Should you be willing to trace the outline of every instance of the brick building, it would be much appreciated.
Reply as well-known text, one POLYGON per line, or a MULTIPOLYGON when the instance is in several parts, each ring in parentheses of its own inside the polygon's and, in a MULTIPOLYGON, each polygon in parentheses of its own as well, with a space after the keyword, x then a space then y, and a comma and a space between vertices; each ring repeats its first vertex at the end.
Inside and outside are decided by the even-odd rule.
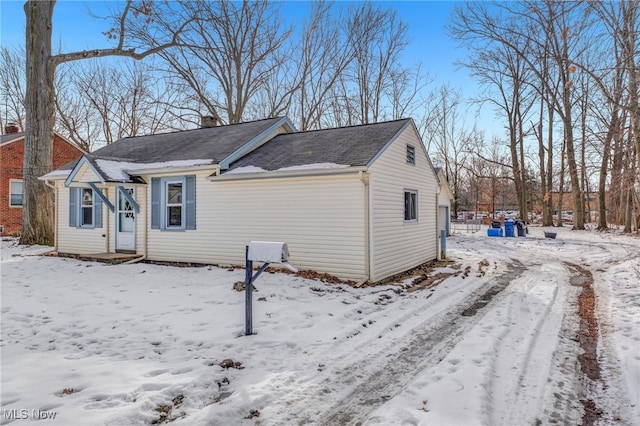
MULTIPOLYGON (((0 135, 0 236, 20 235, 22 228, 23 174, 24 135, 15 124, 9 123, 5 128, 5 134, 0 135)), ((82 150, 56 133, 53 142, 53 170, 63 165, 79 158, 84 154, 82 150)))

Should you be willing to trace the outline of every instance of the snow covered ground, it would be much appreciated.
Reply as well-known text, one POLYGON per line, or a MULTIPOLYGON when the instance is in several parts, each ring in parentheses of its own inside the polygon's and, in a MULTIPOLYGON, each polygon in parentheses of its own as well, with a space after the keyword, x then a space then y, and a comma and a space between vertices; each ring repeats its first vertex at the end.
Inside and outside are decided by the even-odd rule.
POLYGON ((166 422, 189 425, 379 424, 470 425, 581 424, 587 399, 593 401, 600 412, 596 425, 639 425, 640 417, 640 239, 605 233, 559 230, 558 239, 545 239, 541 228, 532 228, 528 238, 487 238, 485 230, 475 234, 458 232, 448 240, 448 257, 453 261, 435 270, 432 275, 442 274, 436 285, 410 292, 410 281, 360 289, 277 273, 260 275, 254 294, 254 336, 244 336, 244 293, 233 290, 233 283, 244 280, 244 271, 209 267, 183 268, 145 264, 111 265, 38 255, 49 248, 17 246, 14 240, 1 242, 1 424, 31 424, 39 416, 52 425, 139 425, 166 422), (577 266, 593 274, 599 335, 598 356, 602 379, 585 378, 578 361, 581 350, 575 337, 580 323, 577 298, 582 288, 570 283, 577 266), (218 365, 225 359, 233 360, 227 369, 218 365))

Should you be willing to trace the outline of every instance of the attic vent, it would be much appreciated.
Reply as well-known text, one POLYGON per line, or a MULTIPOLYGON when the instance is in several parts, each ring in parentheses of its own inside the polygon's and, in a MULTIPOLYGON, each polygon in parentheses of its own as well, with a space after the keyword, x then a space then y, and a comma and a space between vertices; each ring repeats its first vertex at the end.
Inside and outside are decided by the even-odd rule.
POLYGON ((415 165, 415 147, 411 145, 407 145, 406 152, 406 160, 408 164, 412 164, 415 165))
POLYGON ((209 128, 216 127, 218 124, 218 117, 214 115, 208 115, 204 116, 201 116, 201 128, 209 128))

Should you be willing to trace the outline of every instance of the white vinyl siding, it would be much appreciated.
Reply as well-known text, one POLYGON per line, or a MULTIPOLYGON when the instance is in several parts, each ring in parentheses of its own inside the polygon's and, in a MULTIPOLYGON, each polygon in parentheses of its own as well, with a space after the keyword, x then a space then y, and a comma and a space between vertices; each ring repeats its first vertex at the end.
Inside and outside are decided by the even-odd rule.
POLYGON ((109 212, 107 207, 102 202, 103 224, 103 228, 78 228, 69 226, 69 200, 70 190, 61 183, 57 183, 58 192, 57 190, 58 197, 56 206, 57 212, 57 224, 58 228, 57 237, 57 250, 62 253, 86 254, 93 253, 103 253, 107 251, 107 240, 106 235, 107 229, 104 225, 109 212))
POLYGON ((377 281, 394 274, 407 270, 420 264, 437 258, 436 200, 437 188, 436 176, 416 134, 412 127, 408 126, 391 145, 376 160, 370 168, 371 178, 370 182, 371 224, 372 281, 377 281), (404 193, 409 189, 417 194, 417 220, 405 221, 405 213, 404 193), (407 146, 415 146, 415 165, 407 164, 407 146))
POLYGON ((196 182, 196 212, 197 232, 171 233, 148 228, 148 258, 152 260, 207 263, 226 265, 244 265, 245 246, 250 240, 281 241, 287 242, 290 254, 290 263, 300 269, 327 271, 344 279, 359 280, 365 278, 365 201, 364 186, 357 174, 321 177, 290 178, 211 182, 205 179, 211 172, 197 174, 196 182))

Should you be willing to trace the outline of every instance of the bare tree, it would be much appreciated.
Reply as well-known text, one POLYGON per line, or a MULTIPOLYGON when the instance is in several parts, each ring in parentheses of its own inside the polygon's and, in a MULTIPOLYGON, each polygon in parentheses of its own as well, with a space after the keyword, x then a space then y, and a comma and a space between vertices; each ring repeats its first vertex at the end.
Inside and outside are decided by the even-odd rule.
POLYGON ((240 3, 224 1, 207 2, 201 1, 184 3, 183 7, 188 10, 189 16, 199 16, 198 20, 193 22, 190 33, 184 33, 182 39, 183 47, 177 51, 160 53, 170 66, 172 71, 183 79, 204 108, 210 114, 218 116, 223 112, 228 123, 236 123, 241 122, 250 102, 265 83, 276 73, 283 58, 277 54, 291 31, 281 27, 277 8, 266 0, 252 1, 246 0, 240 3))
POLYGON ((451 184, 454 197, 454 212, 457 216, 462 172, 465 168, 469 158, 475 147, 482 145, 479 141, 483 138, 482 134, 475 129, 470 131, 465 128, 462 108, 462 96, 459 90, 452 89, 449 85, 444 84, 431 95, 432 103, 427 107, 431 114, 425 118, 426 122, 423 125, 425 129, 426 143, 435 163, 443 167, 446 177, 451 184))
POLYGON ((291 42, 297 46, 294 50, 293 58, 298 58, 296 67, 299 73, 299 80, 290 86, 295 88, 291 109, 292 115, 299 124, 302 131, 322 127, 322 121, 333 115, 329 106, 335 99, 332 95, 336 93, 335 89, 348 66, 354 58, 355 50, 349 39, 350 35, 347 30, 347 25, 332 13, 335 7, 333 3, 321 2, 313 2, 309 20, 303 24, 301 41, 295 39, 291 42))
POLYGON ((43 1, 29 0, 24 5, 26 17, 26 119, 24 161, 25 165, 22 244, 52 244, 54 239, 53 222, 53 198, 51 190, 37 178, 48 173, 52 166, 52 146, 54 126, 55 98, 54 76, 56 68, 62 63, 106 56, 124 56, 136 59, 141 59, 163 50, 177 45, 177 36, 186 26, 187 22, 169 22, 165 16, 171 16, 160 10, 177 4, 127 1, 122 12, 117 15, 114 28, 107 35, 118 42, 115 47, 85 51, 53 54, 51 43, 52 29, 55 1, 43 1), (129 31, 135 28, 140 32, 154 33, 156 37, 147 44, 128 39, 129 31))
POLYGON ((476 46, 480 43, 500 43, 521 57, 528 68, 536 77, 536 84, 544 88, 544 93, 563 124, 564 141, 572 190, 574 210, 574 229, 584 229, 584 203, 580 182, 573 130, 574 124, 573 104, 575 96, 573 89, 573 75, 576 71, 575 63, 580 59, 581 53, 585 46, 581 39, 585 26, 589 22, 585 17, 581 3, 559 2, 551 0, 536 2, 498 3, 490 7, 483 3, 469 3, 464 10, 460 9, 452 26, 453 34, 458 38, 476 46), (552 68, 546 67, 546 75, 541 66, 540 55, 543 51, 552 68), (552 72, 557 77, 548 79, 552 72), (560 86, 556 82, 556 78, 560 81, 560 86), (523 46, 530 47, 524 51, 523 46))
POLYGON ((354 45, 355 57, 350 70, 354 80, 359 98, 361 123, 377 122, 381 117, 382 102, 385 91, 389 86, 391 76, 400 53, 407 44, 407 24, 400 19, 394 9, 383 9, 374 7, 372 3, 362 3, 351 16, 348 24, 354 45))
POLYGON ((25 96, 24 68, 25 62, 25 54, 24 49, 18 48, 11 48, 3 46, 0 49, 0 124, 12 122, 16 123, 21 130, 24 130, 23 126, 25 117, 25 106, 24 102, 25 96))
POLYGON ((174 120, 174 115, 180 112, 184 103, 180 98, 182 92, 170 89, 166 82, 158 78, 151 64, 144 62, 115 61, 106 64, 101 61, 85 61, 81 66, 74 67, 66 66, 60 67, 57 79, 56 113, 56 124, 76 143, 88 150, 104 144, 109 144, 121 138, 185 127, 185 120, 174 120))

